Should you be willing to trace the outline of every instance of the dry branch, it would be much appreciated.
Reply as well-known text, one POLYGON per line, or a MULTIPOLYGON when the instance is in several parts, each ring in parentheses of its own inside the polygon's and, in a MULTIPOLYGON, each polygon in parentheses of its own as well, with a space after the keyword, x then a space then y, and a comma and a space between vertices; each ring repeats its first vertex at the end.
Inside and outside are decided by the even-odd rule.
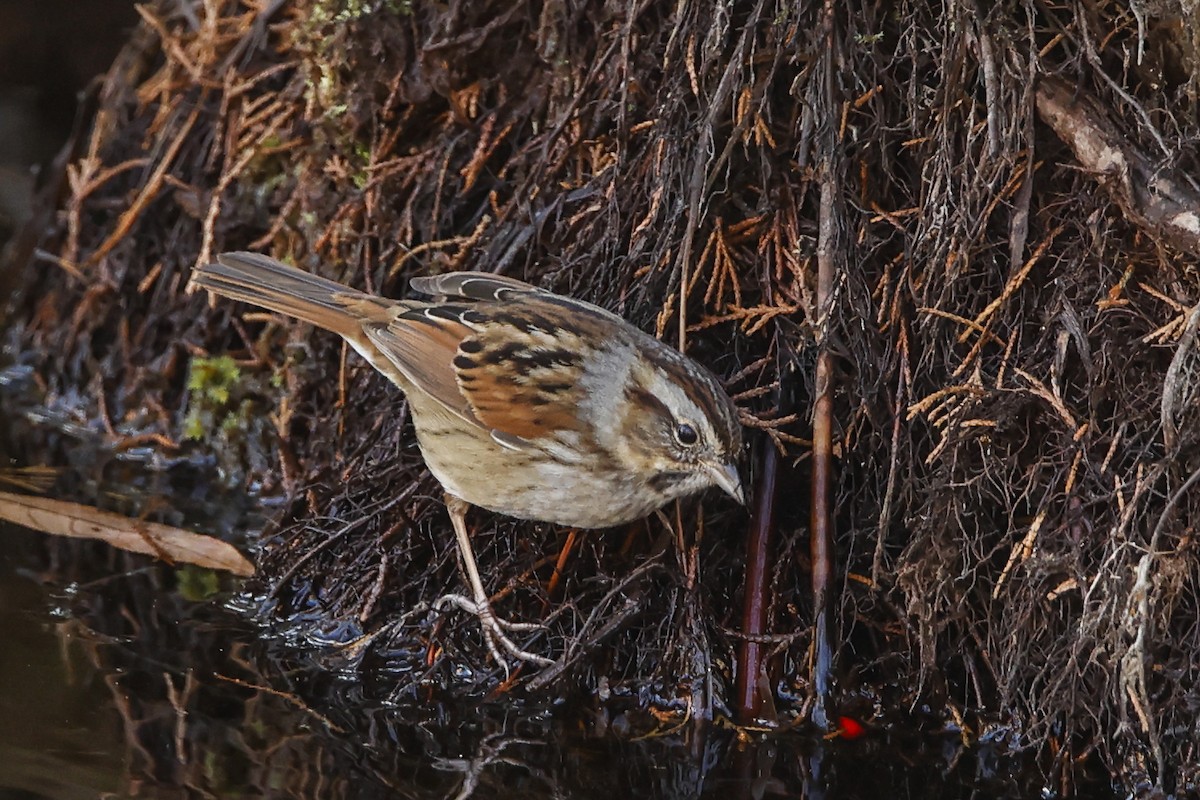
POLYGON ((1149 234, 1162 237, 1181 249, 1200 254, 1200 194, 1193 183, 1175 172, 1177 168, 1153 161, 1122 135, 1094 98, 1056 78, 1044 78, 1037 86, 1037 108, 1041 117, 1071 149, 1084 168, 1093 174, 1130 219, 1149 234))
POLYGON ((232 546, 220 540, 159 523, 134 519, 98 509, 64 501, 0 492, 0 519, 53 535, 99 540, 125 550, 153 556, 171 563, 181 562, 229 572, 245 577, 254 575, 254 566, 232 546))

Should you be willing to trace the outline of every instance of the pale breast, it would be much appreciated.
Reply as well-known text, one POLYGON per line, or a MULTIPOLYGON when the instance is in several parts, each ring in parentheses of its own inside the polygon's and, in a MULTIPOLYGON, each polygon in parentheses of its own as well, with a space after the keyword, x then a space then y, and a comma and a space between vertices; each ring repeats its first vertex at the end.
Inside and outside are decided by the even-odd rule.
POLYGON ((473 505, 514 517, 582 528, 604 528, 643 518, 663 502, 633 484, 628 475, 616 469, 571 464, 538 450, 520 450, 502 446, 483 429, 466 423, 433 401, 414 392, 409 394, 419 444, 428 467, 446 491, 473 505))

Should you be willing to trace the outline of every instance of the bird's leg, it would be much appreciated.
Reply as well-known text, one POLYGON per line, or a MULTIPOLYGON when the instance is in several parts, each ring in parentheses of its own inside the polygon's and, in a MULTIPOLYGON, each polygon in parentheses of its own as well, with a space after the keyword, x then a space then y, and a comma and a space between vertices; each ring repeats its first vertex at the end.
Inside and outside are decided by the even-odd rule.
POLYGON ((508 663, 500 651, 504 651, 516 659, 546 666, 554 664, 553 660, 521 649, 505 634, 505 630, 521 631, 538 629, 543 626, 532 623, 514 623, 498 618, 493 612, 479 573, 465 522, 465 514, 469 506, 465 501, 447 492, 445 502, 455 533, 474 599, 455 594, 447 594, 436 601, 435 608, 450 603, 477 616, 481 624, 486 643, 494 659, 508 671, 508 663))

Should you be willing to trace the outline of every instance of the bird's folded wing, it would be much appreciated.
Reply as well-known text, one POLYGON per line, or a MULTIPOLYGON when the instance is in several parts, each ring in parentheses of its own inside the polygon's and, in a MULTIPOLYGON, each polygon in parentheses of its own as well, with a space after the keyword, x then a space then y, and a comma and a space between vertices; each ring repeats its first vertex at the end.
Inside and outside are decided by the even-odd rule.
POLYGON ((517 295, 546 293, 543 290, 513 278, 488 273, 470 272, 453 272, 437 276, 415 277, 410 280, 410 285, 415 291, 441 298, 464 298, 481 301, 504 300, 517 295))
POLYGON ((432 309, 415 309, 398 316, 386 324, 364 324, 365 332, 377 349, 415 386, 467 423, 487 429, 474 414, 467 399, 460 390, 453 362, 457 354, 460 343, 473 331, 460 320, 429 314, 432 309))
POLYGON ((382 353, 413 383, 459 417, 486 430, 504 446, 517 449, 537 446, 537 440, 566 430, 579 431, 584 427, 579 417, 582 359, 577 350, 548 344, 544 333, 535 333, 534 322, 511 307, 489 308, 467 304, 461 306, 435 305, 410 309, 384 326, 366 326, 367 333, 382 353))

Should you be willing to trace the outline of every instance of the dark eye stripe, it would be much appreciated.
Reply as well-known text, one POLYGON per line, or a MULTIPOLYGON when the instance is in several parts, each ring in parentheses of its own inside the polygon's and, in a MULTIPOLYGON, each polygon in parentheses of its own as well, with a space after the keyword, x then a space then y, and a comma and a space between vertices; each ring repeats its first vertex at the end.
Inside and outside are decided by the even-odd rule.
POLYGON ((672 418, 671 410, 655 394, 640 386, 628 385, 625 391, 628 401, 636 407, 644 407, 654 409, 662 416, 668 419, 672 418))

